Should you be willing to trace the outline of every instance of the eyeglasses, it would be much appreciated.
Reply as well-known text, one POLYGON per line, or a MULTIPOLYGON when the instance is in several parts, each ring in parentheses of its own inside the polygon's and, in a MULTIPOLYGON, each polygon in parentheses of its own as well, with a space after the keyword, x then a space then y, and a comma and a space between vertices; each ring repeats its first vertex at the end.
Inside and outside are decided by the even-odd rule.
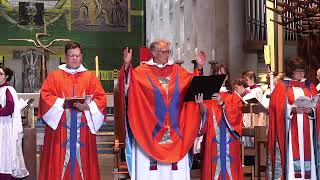
POLYGON ((301 73, 299 74, 304 73, 305 73, 305 70, 303 69, 296 69, 292 72, 295 73, 301 73))
POLYGON ((158 50, 158 52, 163 53, 168 55, 171 54, 171 50, 166 50, 162 51, 158 50))
POLYGON ((82 56, 82 54, 76 55, 77 54, 72 54, 68 55, 70 54, 66 55, 71 58, 75 58, 74 57, 78 58, 82 56))

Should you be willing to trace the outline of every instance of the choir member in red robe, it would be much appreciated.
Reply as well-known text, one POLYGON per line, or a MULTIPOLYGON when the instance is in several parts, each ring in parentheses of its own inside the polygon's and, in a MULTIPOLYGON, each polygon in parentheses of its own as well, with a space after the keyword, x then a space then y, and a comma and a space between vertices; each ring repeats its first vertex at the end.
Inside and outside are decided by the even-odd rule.
POLYGON ((206 100, 205 104, 207 111, 207 119, 199 135, 203 135, 203 138, 201 150, 201 160, 202 164, 201 169, 201 180, 232 179, 240 180, 243 179, 241 156, 241 144, 242 122, 242 102, 240 97, 232 90, 230 82, 228 69, 221 64, 216 70, 215 74, 227 74, 226 79, 219 93, 214 93, 212 100, 206 100))
POLYGON ((104 113, 106 106, 106 94, 102 87, 100 82, 94 74, 89 71, 81 64, 82 60, 82 54, 80 44, 72 42, 65 45, 65 52, 66 64, 60 65, 58 69, 48 74, 47 78, 43 83, 40 93, 40 97, 38 118, 42 118, 46 122, 43 150, 42 148, 39 176, 39 180, 58 180, 62 179, 71 180, 100 180, 96 142, 96 134, 104 120, 104 113), (85 100, 79 100, 64 108, 64 103, 71 98, 85 98, 85 100))
POLYGON ((269 141, 268 150, 268 158, 267 179, 319 179, 320 138, 319 117, 316 112, 319 107, 298 107, 294 105, 294 103, 298 97, 305 96, 311 98, 318 95, 315 86, 309 80, 305 79, 305 68, 304 61, 298 57, 294 57, 287 61, 286 72, 286 78, 278 83, 271 95, 269 111, 269 128, 268 137, 269 141))

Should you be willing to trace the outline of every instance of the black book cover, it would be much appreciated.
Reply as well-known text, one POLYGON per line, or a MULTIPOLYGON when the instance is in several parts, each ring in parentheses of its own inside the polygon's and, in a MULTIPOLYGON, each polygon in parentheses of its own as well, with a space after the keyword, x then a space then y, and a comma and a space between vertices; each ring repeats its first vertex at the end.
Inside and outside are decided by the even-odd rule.
POLYGON ((223 83, 226 76, 224 73, 223 75, 219 75, 201 76, 194 76, 191 81, 190 85, 184 98, 184 101, 194 101, 195 99, 195 95, 200 94, 198 93, 203 93, 203 99, 206 100, 211 99, 213 93, 218 93, 223 83))

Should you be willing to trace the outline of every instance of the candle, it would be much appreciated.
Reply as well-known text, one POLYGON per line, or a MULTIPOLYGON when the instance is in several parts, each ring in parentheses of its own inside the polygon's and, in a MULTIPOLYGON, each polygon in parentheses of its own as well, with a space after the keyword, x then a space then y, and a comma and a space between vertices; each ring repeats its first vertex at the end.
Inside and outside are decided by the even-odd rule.
POLYGON ((31 121, 29 125, 31 125, 31 128, 34 128, 35 122, 34 110, 35 110, 32 103, 31 105, 30 103, 30 107, 29 107, 31 115, 31 121))
POLYGON ((270 65, 271 63, 270 49, 270 45, 264 45, 264 54, 265 64, 270 65))
POLYGON ((181 55, 180 48, 178 46, 177 52, 178 56, 178 60, 181 60, 181 55))
POLYGON ((212 53, 212 60, 215 61, 215 50, 213 48, 212 53))
POLYGON ((195 49, 195 57, 196 57, 198 53, 198 49, 196 47, 195 49))
POLYGON ((99 67, 98 60, 98 56, 96 56, 95 58, 95 62, 96 70, 95 68, 96 77, 99 78, 99 67))

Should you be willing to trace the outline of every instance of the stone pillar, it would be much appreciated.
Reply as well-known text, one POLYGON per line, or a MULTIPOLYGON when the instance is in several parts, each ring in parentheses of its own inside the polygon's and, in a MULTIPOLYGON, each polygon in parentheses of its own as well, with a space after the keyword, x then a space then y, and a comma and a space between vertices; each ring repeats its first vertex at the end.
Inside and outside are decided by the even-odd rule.
MULTIPOLYGON (((228 47, 229 51, 228 54, 228 58, 226 62, 229 66, 230 68, 231 78, 234 79, 240 77, 241 73, 247 69, 244 62, 245 56, 244 48, 245 38, 245 30, 246 26, 245 17, 245 1, 243 0, 229 0, 229 10, 228 14, 229 26, 228 25, 229 33, 229 43, 228 47)), ((256 69, 256 62, 254 67, 250 67, 250 69, 252 68, 256 69)))
MULTIPOLYGON (((177 48, 181 48, 181 59, 185 61, 182 65, 190 71, 194 68, 191 60, 195 58, 194 49, 203 50, 207 55, 208 61, 212 60, 212 50, 215 49, 215 61, 229 65, 231 73, 231 77, 238 77, 244 69, 257 69, 257 54, 245 52, 243 47, 245 39, 245 0, 177 0, 173 1, 169 0, 158 1, 150 0, 146 0, 146 29, 147 43, 149 44, 151 41, 162 38, 169 40, 171 43, 171 49, 173 53, 171 57, 173 60, 177 60, 177 48)), ((205 75, 210 74, 210 63, 205 64, 205 75)))
MULTIPOLYGON (((181 48, 181 59, 185 61, 182 65, 190 71, 193 71, 193 65, 190 61, 195 58, 195 47, 198 51, 202 50, 207 53, 208 59, 211 59, 211 53, 215 46, 216 45, 219 49, 217 53, 219 57, 220 50, 226 52, 228 50, 223 48, 226 46, 221 46, 221 43, 228 43, 224 39, 220 39, 220 42, 216 43, 215 40, 216 39, 215 35, 220 36, 221 34, 215 33, 215 21, 217 17, 215 13, 217 8, 215 5, 215 1, 211 0, 178 0, 174 1, 170 0, 157 1, 151 0, 147 0, 146 3, 146 27, 147 44, 157 39, 163 38, 169 40, 171 43, 171 49, 173 53, 171 57, 173 60, 177 60, 177 48, 181 48)), ((210 66, 207 62, 205 66, 205 74, 209 74, 210 66)), ((227 58, 226 53, 221 53, 222 59, 227 58)), ((226 34, 225 25, 224 27, 219 29, 226 34)), ((222 24, 229 24, 221 19, 222 24)), ((223 3, 225 0, 218 0, 223 3)), ((227 10, 221 10, 221 12, 225 12, 227 10)))
POLYGON ((214 18, 214 26, 215 32, 214 30, 215 41, 214 46, 216 50, 216 58, 219 63, 223 63, 224 64, 228 62, 229 54, 228 55, 229 49, 229 19, 228 6, 229 2, 226 0, 215 0, 214 7, 215 11, 214 18))

